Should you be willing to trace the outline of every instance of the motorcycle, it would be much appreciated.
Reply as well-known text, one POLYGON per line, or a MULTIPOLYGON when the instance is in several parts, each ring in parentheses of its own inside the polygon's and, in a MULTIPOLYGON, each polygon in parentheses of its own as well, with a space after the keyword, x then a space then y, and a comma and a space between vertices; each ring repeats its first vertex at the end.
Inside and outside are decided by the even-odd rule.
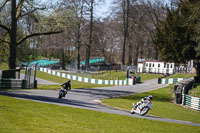
POLYGON ((67 91, 71 90, 71 84, 69 79, 68 81, 64 83, 61 85, 62 87, 59 92, 58 94, 58 96, 59 94, 58 99, 63 99, 61 98, 66 96, 65 95, 69 92, 67 91))
POLYGON ((133 107, 130 112, 132 114, 136 113, 142 116, 143 116, 148 113, 149 110, 152 110, 152 105, 151 101, 147 100, 145 101, 137 106, 137 108, 134 103, 133 101, 133 107))
POLYGON ((69 90, 67 90, 62 87, 59 92, 58 94, 58 96, 59 94, 58 99, 62 99, 63 96, 64 98, 68 91, 69 90))

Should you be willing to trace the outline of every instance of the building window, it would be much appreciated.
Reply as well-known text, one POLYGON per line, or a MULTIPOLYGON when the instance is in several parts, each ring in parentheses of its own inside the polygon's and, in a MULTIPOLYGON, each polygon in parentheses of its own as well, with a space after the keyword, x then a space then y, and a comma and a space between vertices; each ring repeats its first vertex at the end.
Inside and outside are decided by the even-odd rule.
POLYGON ((151 63, 149 63, 149 67, 151 67, 151 63))
POLYGON ((158 64, 158 67, 160 67, 160 64, 158 64))
POLYGON ((151 66, 154 67, 154 64, 151 66))
POLYGON ((146 63, 146 67, 148 67, 148 63, 146 63))
POLYGON ((167 68, 169 68, 169 64, 167 64, 167 68))
POLYGON ((173 64, 171 64, 171 68, 173 68, 173 64))

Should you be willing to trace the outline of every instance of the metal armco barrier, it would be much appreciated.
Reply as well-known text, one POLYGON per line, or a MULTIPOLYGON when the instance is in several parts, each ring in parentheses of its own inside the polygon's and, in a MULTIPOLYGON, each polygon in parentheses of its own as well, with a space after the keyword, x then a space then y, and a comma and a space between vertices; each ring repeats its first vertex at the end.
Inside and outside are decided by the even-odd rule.
POLYGON ((184 94, 182 94, 182 105, 196 110, 200 111, 200 98, 196 97, 194 97, 184 94))
POLYGON ((170 79, 162 78, 158 78, 158 84, 175 84, 180 81, 187 79, 194 79, 192 78, 168 78, 170 79))
POLYGON ((94 84, 112 85, 117 85, 121 86, 126 85, 133 85, 133 79, 119 80, 108 80, 94 79, 82 77, 76 76, 74 75, 70 75, 65 73, 59 72, 54 71, 47 68, 40 68, 39 70, 43 72, 57 76, 58 76, 72 80, 76 80, 77 81, 89 83, 94 84))

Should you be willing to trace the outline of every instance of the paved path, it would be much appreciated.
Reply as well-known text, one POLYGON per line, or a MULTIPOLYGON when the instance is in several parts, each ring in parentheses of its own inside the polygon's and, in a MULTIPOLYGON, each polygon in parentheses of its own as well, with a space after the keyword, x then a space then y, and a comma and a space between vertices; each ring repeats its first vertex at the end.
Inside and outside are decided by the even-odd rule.
POLYGON ((64 99, 57 99, 58 95, 58 90, 24 90, 10 91, 0 92, 0 94, 14 97, 19 98, 28 99, 41 102, 59 105, 63 106, 67 106, 77 108, 87 109, 92 110, 110 113, 124 115, 132 117, 147 119, 161 121, 173 123, 177 123, 189 125, 200 126, 200 124, 182 121, 156 117, 147 115, 145 116, 140 116, 136 114, 131 114, 127 111, 115 109, 99 104, 100 103, 100 99, 105 98, 110 98, 129 95, 131 94, 145 92, 143 91, 148 91, 166 86, 166 85, 157 84, 157 80, 151 80, 143 83, 132 86, 118 86, 101 88, 83 89, 74 89, 70 91, 64 99))

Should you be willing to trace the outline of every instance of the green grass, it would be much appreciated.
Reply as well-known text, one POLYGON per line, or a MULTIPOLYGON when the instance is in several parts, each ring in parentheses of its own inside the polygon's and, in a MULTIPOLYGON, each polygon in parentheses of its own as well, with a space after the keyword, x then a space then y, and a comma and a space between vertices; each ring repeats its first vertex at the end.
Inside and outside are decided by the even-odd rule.
POLYGON ((131 133, 135 132, 146 133, 146 132, 151 133, 160 133, 165 132, 172 133, 186 133, 190 132, 195 133, 200 133, 200 127, 185 125, 170 123, 155 121, 144 119, 139 119, 130 117, 100 112, 73 108, 55 105, 36 102, 25 100, 16 99, 4 96, 0 96, 0 120, 1 124, 0 128, 0 132, 5 133, 31 133, 35 132, 40 133, 97 133, 131 133))
POLYGON ((126 72, 120 71, 106 71, 108 72, 104 71, 101 75, 92 75, 92 78, 98 79, 109 80, 126 80, 127 74, 126 72))
POLYGON ((8 64, 6 63, 0 63, 0 70, 7 70, 8 68, 8 64))
POLYGON ((198 84, 196 88, 191 88, 193 89, 189 90, 189 95, 196 97, 199 97, 200 99, 200 84, 198 84))
POLYGON ((98 72, 93 72, 89 74, 81 73, 68 73, 66 74, 74 75, 82 77, 92 78, 96 79, 109 80, 125 80, 126 78, 126 72, 120 71, 100 71, 98 72))
MULTIPOLYGON (((52 90, 56 89, 60 89, 62 87, 59 85, 44 85, 38 84, 37 89, 54 89, 52 90)), ((73 86, 72 85, 72 87, 73 87, 73 86)))
POLYGON ((178 74, 171 75, 167 77, 167 79, 172 78, 188 78, 196 76, 196 74, 186 73, 176 73, 178 74))
POLYGON ((173 100, 172 94, 173 90, 171 85, 170 87, 163 88, 156 90, 151 91, 139 94, 137 94, 125 97, 109 99, 104 99, 103 102, 108 105, 124 109, 129 110, 132 108, 132 102, 134 101, 135 104, 139 101, 144 97, 149 95, 153 95, 153 97, 154 97, 152 102, 153 104, 153 108, 152 110, 148 112, 148 114, 166 118, 170 118, 180 120, 189 121, 193 122, 200 123, 200 112, 185 108, 179 105, 172 103, 172 98, 173 100))
POLYGON ((141 73, 140 75, 141 77, 141 81, 151 80, 152 79, 156 79, 162 77, 162 75, 160 74, 151 74, 145 73, 141 73))

